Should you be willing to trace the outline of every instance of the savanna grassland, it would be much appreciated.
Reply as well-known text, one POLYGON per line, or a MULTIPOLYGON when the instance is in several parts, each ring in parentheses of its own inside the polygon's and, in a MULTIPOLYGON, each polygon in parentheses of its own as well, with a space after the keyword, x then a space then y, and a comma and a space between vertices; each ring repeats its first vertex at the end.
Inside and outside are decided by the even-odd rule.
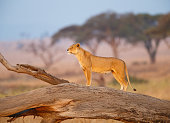
MULTIPOLYGON (((137 89, 137 93, 149 95, 158 98, 168 100, 170 100, 169 90, 170 84, 170 68, 168 67, 170 63, 166 62, 168 63, 159 63, 156 65, 138 64, 140 65, 132 65, 133 69, 129 69, 130 75, 130 79, 133 86, 137 89)), ((24 76, 20 78, 10 78, 6 80, 1 80, 0 85, 0 97, 2 98, 8 96, 12 96, 24 93, 25 92, 38 88, 48 86, 50 85, 46 83, 41 81, 27 76, 24 76)), ((113 123, 118 122, 120 121, 110 120, 100 120, 80 119, 75 119, 71 120, 67 120, 62 123, 113 123)), ((85 84, 85 79, 84 75, 80 72, 80 74, 70 75, 60 75, 61 78, 64 78, 76 83, 83 84, 85 84)), ((19 118, 14 121, 14 123, 39 123, 41 120, 40 116, 35 118, 32 116, 31 116, 23 118, 19 118)), ((120 89, 120 85, 114 80, 111 74, 106 74, 108 75, 104 75, 106 82, 106 86, 111 88, 120 89)), ((0 123, 5 123, 8 118, 0 118, 0 123)), ((94 79, 92 87, 93 86, 98 86, 94 79)), ((132 90, 129 86, 127 90, 128 91, 132 92, 132 90)), ((98 75, 93 73, 95 78, 95 76, 97 76, 98 75)))
MULTIPOLYGON (((170 86, 170 50, 162 46, 159 53, 157 57, 157 62, 154 64, 150 64, 147 56, 144 51, 142 51, 139 46, 138 48, 131 50, 128 52, 121 52, 120 55, 121 59, 124 59, 127 63, 131 84, 137 89, 137 93, 143 94, 166 100, 170 100, 169 90, 170 86), (138 55, 135 51, 139 51, 138 55)), ((7 96, 14 96, 28 91, 47 86, 50 85, 46 83, 31 77, 27 75, 19 74, 5 70, 4 66, 0 65, 0 98, 3 98, 7 96)), ((62 60, 55 65, 50 68, 52 69, 46 69, 46 71, 56 76, 70 81, 75 83, 85 85, 86 80, 80 67, 78 63, 73 56, 69 56, 64 60, 62 60), (71 62, 66 62, 69 60, 71 62)), ((62 123, 113 123, 119 121, 109 120, 101 120, 79 119, 75 119, 71 120, 67 120, 62 123)), ((120 85, 115 81, 113 76, 109 73, 110 74, 104 74, 104 80, 106 83, 106 87, 120 89, 120 85)), ((33 115, 28 117, 16 119, 13 123, 38 123, 42 120, 39 116, 34 119, 33 115)), ((21 57, 25 57, 25 54, 16 55, 17 53, 13 54, 17 56, 12 60, 12 55, 5 52, 3 52, 4 56, 8 59, 10 63, 17 64, 21 57)), ((36 61, 30 62, 29 57, 27 60, 21 59, 22 63, 26 63, 41 67, 42 63, 36 63, 41 60, 37 59, 34 60, 36 61)), ((98 86, 97 80, 99 82, 98 75, 100 74, 93 73, 92 86, 98 86)), ((104 54, 99 47, 99 55, 107 56, 110 54, 104 54)), ((5 123, 8 118, 0 118, 0 123, 5 123)), ((132 92, 132 90, 129 86, 127 90, 128 91, 132 92)), ((28 55, 31 59, 34 56, 28 55)))

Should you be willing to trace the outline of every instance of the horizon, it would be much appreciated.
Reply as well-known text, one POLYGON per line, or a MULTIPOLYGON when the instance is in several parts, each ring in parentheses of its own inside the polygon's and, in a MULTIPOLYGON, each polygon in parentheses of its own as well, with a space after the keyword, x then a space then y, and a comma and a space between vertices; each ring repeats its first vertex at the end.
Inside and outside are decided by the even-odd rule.
POLYGON ((121 0, 114 0, 98 1, 96 0, 90 1, 91 0, 83 1, 76 0, 72 1, 67 1, 65 0, 61 1, 49 0, 51 1, 39 0, 36 1, 32 0, 27 1, 17 0, 10 1, 10 0, 0 1, 0 15, 2 19, 0 21, 0 41, 13 41, 25 39, 30 39, 39 38, 43 36, 47 36, 49 37, 55 33, 59 30, 67 26, 72 25, 82 25, 85 21, 91 17, 101 13, 109 11, 118 13, 119 14, 132 13, 136 14, 145 13, 152 15, 161 14, 165 14, 170 12, 170 7, 167 5, 170 5, 170 0, 162 0, 164 1, 159 0, 155 1, 156 0, 148 0, 150 1, 145 0, 141 1, 129 0, 125 1, 121 0))

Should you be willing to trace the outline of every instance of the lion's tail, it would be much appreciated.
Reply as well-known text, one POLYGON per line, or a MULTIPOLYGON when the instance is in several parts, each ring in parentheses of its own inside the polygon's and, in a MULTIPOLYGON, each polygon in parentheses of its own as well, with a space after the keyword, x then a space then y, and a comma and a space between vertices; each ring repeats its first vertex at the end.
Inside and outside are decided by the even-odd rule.
POLYGON ((125 63, 125 70, 128 82, 131 88, 135 91, 136 91, 136 89, 132 87, 130 82, 128 73, 127 68, 125 63))

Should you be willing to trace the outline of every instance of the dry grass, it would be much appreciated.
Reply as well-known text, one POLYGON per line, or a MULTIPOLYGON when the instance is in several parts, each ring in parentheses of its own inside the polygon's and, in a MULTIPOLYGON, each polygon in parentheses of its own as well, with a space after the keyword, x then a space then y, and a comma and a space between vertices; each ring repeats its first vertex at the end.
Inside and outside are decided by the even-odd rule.
MULTIPOLYGON (((170 79, 164 79, 160 81, 152 81, 154 80, 149 81, 146 83, 134 83, 132 84, 134 88, 135 87, 138 90, 135 92, 129 87, 128 87, 127 91, 130 92, 136 93, 148 95, 154 97, 161 99, 170 100, 170 95, 168 94, 169 92, 170 83, 170 79)), ((109 84, 109 86, 117 89, 120 89, 120 85, 116 84, 109 84)))
POLYGON ((0 97, 11 96, 17 95, 31 90, 42 87, 49 85, 49 84, 36 79, 24 78, 26 79, 23 78, 15 80, 15 82, 9 82, 8 80, 0 81, 0 97))

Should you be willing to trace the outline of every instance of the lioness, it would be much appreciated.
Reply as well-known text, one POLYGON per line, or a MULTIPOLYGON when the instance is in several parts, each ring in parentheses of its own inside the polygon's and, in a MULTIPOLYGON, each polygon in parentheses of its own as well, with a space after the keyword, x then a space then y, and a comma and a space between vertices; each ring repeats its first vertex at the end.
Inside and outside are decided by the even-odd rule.
POLYGON ((116 58, 110 57, 100 57, 92 55, 91 53, 87 51, 82 48, 81 48, 79 43, 76 44, 74 44, 67 49, 67 52, 75 55, 77 58, 83 70, 87 81, 86 85, 89 86, 91 85, 91 74, 92 72, 105 73, 112 72, 112 73, 116 80, 120 83, 121 87, 120 91, 121 90, 127 91, 126 90, 129 82, 131 88, 135 91, 137 90, 133 88, 132 87, 130 83, 128 74, 126 65, 124 61, 116 58), (125 72, 126 72, 128 83, 127 82, 125 78, 125 72))

